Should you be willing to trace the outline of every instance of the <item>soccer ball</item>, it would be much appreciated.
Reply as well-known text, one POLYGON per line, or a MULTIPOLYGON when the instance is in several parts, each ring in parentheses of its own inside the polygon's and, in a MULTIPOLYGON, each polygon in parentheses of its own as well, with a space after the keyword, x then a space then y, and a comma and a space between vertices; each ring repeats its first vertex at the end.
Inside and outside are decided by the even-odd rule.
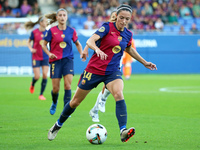
POLYGON ((105 142, 107 138, 107 131, 105 127, 103 125, 99 124, 95 124, 91 125, 87 130, 86 133, 86 137, 88 141, 92 144, 101 144, 105 142))

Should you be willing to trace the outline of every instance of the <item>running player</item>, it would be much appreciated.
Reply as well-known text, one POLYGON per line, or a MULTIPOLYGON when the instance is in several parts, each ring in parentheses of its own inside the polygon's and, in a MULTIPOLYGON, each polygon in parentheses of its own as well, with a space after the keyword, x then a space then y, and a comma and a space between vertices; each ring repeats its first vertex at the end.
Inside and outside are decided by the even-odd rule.
POLYGON ((157 69, 155 64, 148 62, 141 57, 131 46, 132 37, 132 33, 126 27, 131 18, 132 10, 131 6, 123 4, 117 8, 117 19, 115 23, 110 22, 104 23, 100 29, 99 29, 88 39, 87 44, 90 48, 94 50, 94 53, 89 62, 86 68, 80 78, 80 81, 77 88, 75 93, 71 101, 65 105, 64 109, 56 123, 52 126, 48 133, 48 139, 51 140, 55 139, 56 136, 63 124, 85 98, 90 91, 100 83, 103 82, 108 90, 110 91, 114 98, 116 102, 116 115, 120 131, 121 142, 127 142, 135 133, 135 128, 132 127, 128 129, 126 128, 127 120, 127 114, 126 105, 123 94, 123 85, 122 74, 119 69, 120 60, 125 49, 130 55, 141 63, 147 68, 151 70, 157 69))
POLYGON ((49 59, 48 55, 42 50, 42 43, 44 42, 43 38, 47 31, 46 29, 47 25, 47 20, 45 17, 41 16, 35 23, 31 21, 25 23, 25 28, 27 29, 31 29, 37 24, 39 24, 39 28, 36 29, 32 31, 30 37, 28 41, 28 47, 32 54, 32 64, 34 75, 34 76, 32 79, 31 85, 29 90, 32 95, 34 92, 34 88, 35 84, 38 80, 40 77, 40 67, 42 67, 42 74, 43 78, 42 80, 40 93, 39 98, 41 100, 46 100, 46 99, 43 95, 47 82, 47 75, 49 67, 48 59, 49 59), (31 44, 32 40, 33 42, 33 47, 31 44))
POLYGON ((78 37, 76 31, 72 28, 66 25, 67 19, 68 19, 67 12, 65 9, 61 8, 62 9, 58 9, 56 13, 54 13, 46 15, 47 18, 50 19, 50 24, 54 23, 54 22, 58 21, 58 25, 51 28, 49 30, 46 34, 44 38, 44 43, 43 48, 46 53, 49 57, 49 62, 51 65, 50 72, 50 76, 52 80, 52 82, 53 90, 51 91, 52 99, 52 104, 50 108, 50 114, 53 115, 55 114, 56 110, 59 93, 60 87, 60 82, 63 75, 64 81, 64 87, 65 91, 64 98, 64 105, 70 101, 71 97, 71 85, 74 73, 73 58, 74 58, 72 49, 72 45, 71 41, 73 41, 75 44, 80 55, 82 54, 82 46, 78 40, 78 37), (47 48, 47 43, 50 43, 50 52, 47 48))

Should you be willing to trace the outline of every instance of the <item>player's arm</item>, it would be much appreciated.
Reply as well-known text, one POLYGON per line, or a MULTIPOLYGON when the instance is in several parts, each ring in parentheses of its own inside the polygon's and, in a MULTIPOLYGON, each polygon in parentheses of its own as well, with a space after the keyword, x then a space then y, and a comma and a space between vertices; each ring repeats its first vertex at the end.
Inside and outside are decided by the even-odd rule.
POLYGON ((51 59, 57 58, 57 56, 52 53, 48 50, 47 45, 48 42, 44 40, 44 41, 42 45, 43 50, 49 57, 51 59))
POLYGON ((87 44, 89 48, 93 49, 96 53, 98 57, 100 57, 101 60, 106 60, 108 56, 102 51, 98 48, 95 42, 100 39, 100 36, 96 34, 94 34, 87 40, 86 44, 87 44))
POLYGON ((84 62, 86 60, 86 56, 82 55, 83 51, 82 53, 82 47, 81 43, 77 40, 75 43, 76 46, 78 51, 80 54, 80 59, 81 57, 84 62))
POLYGON ((33 40, 29 39, 28 40, 27 45, 31 53, 36 53, 36 49, 34 49, 31 45, 31 41, 33 40))
POLYGON ((125 50, 128 54, 141 63, 147 68, 151 70, 152 70, 156 69, 157 71, 157 69, 156 65, 151 62, 148 62, 140 56, 140 54, 131 46, 130 46, 125 49, 125 50))
POLYGON ((89 54, 88 49, 89 49, 88 45, 86 45, 83 51, 81 56, 82 60, 82 61, 86 61, 87 56, 88 58, 88 52, 89 54))

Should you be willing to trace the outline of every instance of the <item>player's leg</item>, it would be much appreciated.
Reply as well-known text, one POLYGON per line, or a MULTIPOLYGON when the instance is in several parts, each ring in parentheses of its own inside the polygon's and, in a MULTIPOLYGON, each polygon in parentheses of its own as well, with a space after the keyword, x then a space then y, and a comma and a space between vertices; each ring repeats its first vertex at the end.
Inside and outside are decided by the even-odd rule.
POLYGON ((71 85, 73 77, 73 75, 71 74, 67 74, 69 75, 65 75, 64 78, 64 91, 65 89, 64 96, 64 107, 71 99, 71 85))
POLYGON ((105 84, 102 91, 103 95, 102 93, 101 97, 98 97, 98 108, 101 112, 105 112, 105 107, 106 101, 109 95, 110 95, 110 91, 109 90, 105 88, 105 84))
POLYGON ((46 99, 43 95, 43 93, 46 87, 47 81, 47 75, 49 67, 50 66, 42 66, 42 72, 43 76, 41 84, 41 87, 39 99, 42 100, 46 100, 46 99))
POLYGON ((129 80, 131 75, 132 70, 131 66, 131 62, 126 62, 123 67, 123 73, 126 80, 129 80))
POLYGON ((51 115, 55 114, 57 105, 58 98, 59 94, 60 86, 60 81, 62 77, 62 69, 61 65, 62 67, 61 61, 56 61, 52 63, 51 62, 50 75, 50 76, 52 80, 52 84, 53 90, 51 92, 52 97, 52 101, 53 101, 51 106, 50 109, 50 113, 51 115))
POLYGON ((33 67, 34 77, 32 79, 31 85, 29 89, 31 94, 35 93, 34 92, 34 88, 35 84, 38 80, 40 77, 40 67, 33 67))
POLYGON ((131 136, 132 137, 135 133, 135 129, 132 127, 128 129, 126 129, 127 119, 127 110, 126 105, 123 94, 123 86, 124 88, 123 80, 121 79, 116 79, 105 85, 112 94, 115 99, 116 103, 116 117, 117 117, 120 130, 121 141, 123 142, 127 142, 131 136))
POLYGON ((52 78, 52 82, 53 90, 51 92, 52 97, 52 101, 53 101, 51 106, 50 109, 50 114, 53 115, 55 114, 57 105, 58 98, 59 94, 60 86, 60 82, 61 78, 54 78, 53 80, 52 78))
POLYGON ((52 127, 49 131, 48 134, 48 138, 49 140, 53 140, 56 136, 59 130, 62 126, 63 124, 74 111, 75 111, 76 107, 78 107, 82 101, 83 101, 86 96, 91 90, 86 90, 80 89, 78 86, 76 92, 74 95, 71 101, 67 103, 64 107, 63 111, 60 116, 60 117, 57 121, 52 127))

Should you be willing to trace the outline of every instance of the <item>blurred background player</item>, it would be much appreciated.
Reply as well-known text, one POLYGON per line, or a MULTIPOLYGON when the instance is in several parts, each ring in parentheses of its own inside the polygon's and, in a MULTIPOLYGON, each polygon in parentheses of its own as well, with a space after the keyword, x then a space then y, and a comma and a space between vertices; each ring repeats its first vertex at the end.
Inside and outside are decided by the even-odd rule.
POLYGON ((32 79, 31 85, 30 88, 30 93, 33 94, 34 92, 34 86, 40 77, 40 67, 42 67, 42 74, 43 78, 42 80, 40 93, 39 98, 41 100, 46 100, 46 99, 43 95, 47 82, 47 75, 49 67, 49 63, 48 60, 49 58, 47 54, 43 51, 42 46, 43 42, 44 42, 43 38, 47 31, 46 29, 48 22, 47 24, 47 20, 45 17, 41 16, 42 17, 39 17, 38 21, 34 23, 35 22, 30 21, 25 23, 25 28, 27 29, 31 29, 37 24, 39 24, 39 28, 37 28, 32 31, 28 41, 28 47, 32 54, 32 64, 34 75, 34 76, 32 79), (33 47, 31 43, 31 42, 33 41, 33 47))
POLYGON ((56 110, 59 93, 60 87, 60 82, 63 75, 64 81, 64 87, 65 91, 64 98, 64 105, 70 101, 71 97, 71 85, 74 73, 73 57, 72 45, 71 41, 73 41, 75 44, 80 55, 82 54, 82 46, 80 42, 78 41, 78 37, 76 32, 74 28, 68 27, 66 23, 68 18, 66 10, 61 8, 62 9, 58 9, 56 13, 54 13, 46 15, 47 18, 50 19, 50 24, 54 23, 54 22, 58 21, 58 25, 53 27, 49 29, 44 38, 44 43, 43 48, 46 53, 49 57, 49 61, 51 65, 50 76, 52 80, 52 83, 53 89, 51 92, 53 102, 50 108, 50 113, 51 115, 55 114, 56 110), (47 43, 50 43, 50 52, 47 48, 47 43))
MULTIPOLYGON (((108 97, 110 94, 110 93, 105 87, 105 85, 104 85, 102 90, 98 95, 96 102, 94 106, 90 111, 89 113, 92 118, 92 121, 95 122, 99 122, 99 118, 98 111, 100 110, 101 112, 105 112, 105 107, 106 101, 108 97)), ((128 53, 124 51, 122 59, 123 68, 122 71, 123 69, 123 74, 125 77, 125 79, 130 79, 132 69, 131 71, 131 64, 133 60, 133 59, 128 53)), ((113 11, 111 14, 110 19, 109 21, 111 22, 115 22, 116 20, 116 11, 113 11)), ((132 43, 131 44, 132 48, 136 50, 135 46, 134 39, 132 39, 132 43)), ((86 47, 84 50, 84 51, 88 51, 86 47)), ((120 66, 122 66, 121 64, 120 66)))
MULTIPOLYGON (((125 51, 122 58, 123 70, 122 68, 123 74, 126 80, 129 80, 131 75, 132 70, 131 63, 133 62, 133 58, 126 52, 125 51)), ((136 50, 134 39, 132 39, 132 45, 131 43, 132 48, 136 50)))

